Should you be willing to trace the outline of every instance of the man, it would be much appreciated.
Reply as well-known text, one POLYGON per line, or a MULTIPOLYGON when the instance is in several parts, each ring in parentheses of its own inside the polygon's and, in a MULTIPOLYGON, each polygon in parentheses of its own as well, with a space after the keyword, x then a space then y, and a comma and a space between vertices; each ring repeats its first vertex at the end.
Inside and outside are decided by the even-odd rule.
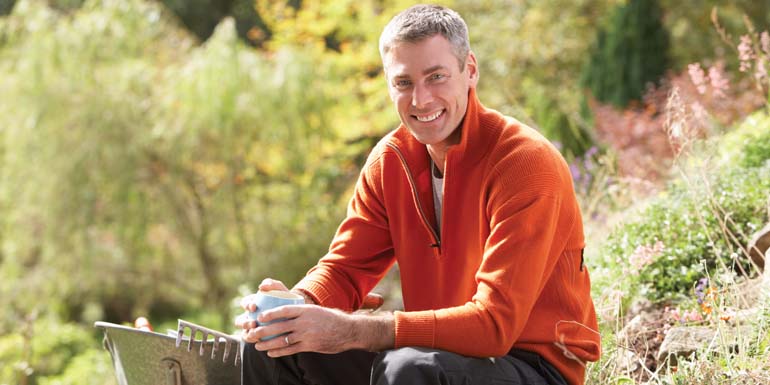
MULTIPOLYGON (((439 6, 418 5, 401 12, 386 26, 379 41, 389 93, 403 124, 376 144, 362 171, 345 219, 335 235, 328 254, 291 290, 306 297, 306 305, 289 306, 263 312, 258 320, 290 319, 259 328, 243 314, 235 322, 244 329, 243 339, 250 344, 244 350, 244 384, 448 384, 583 384, 585 362, 599 358, 600 345, 588 274, 581 257, 584 244, 581 217, 567 165, 554 147, 537 132, 480 104, 475 91, 479 76, 476 56, 470 51, 466 24, 456 12, 439 6), (350 313, 363 305, 368 293, 396 261, 399 265, 405 311, 375 315, 350 313), (262 342, 261 337, 283 333, 288 335, 262 342)), ((259 290, 288 290, 281 282, 265 279, 259 290)), ((256 310, 248 296, 241 303, 246 311, 256 310)))

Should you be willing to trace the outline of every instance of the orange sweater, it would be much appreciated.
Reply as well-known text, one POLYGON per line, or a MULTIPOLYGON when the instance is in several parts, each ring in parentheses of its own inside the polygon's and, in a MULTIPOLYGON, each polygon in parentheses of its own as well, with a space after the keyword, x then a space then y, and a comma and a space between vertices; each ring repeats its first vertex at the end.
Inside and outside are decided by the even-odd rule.
POLYGON ((395 262, 399 264, 405 311, 395 313, 396 347, 415 346, 442 349, 470 356, 498 357, 515 348, 536 352, 555 366, 572 385, 584 383, 584 362, 597 360, 601 350, 588 273, 582 262, 584 242, 581 217, 567 164, 552 144, 534 130, 481 105, 472 88, 460 143, 448 151, 445 167, 441 234, 436 233, 429 158, 426 147, 415 140, 403 125, 383 138, 371 153, 359 179, 345 219, 338 230, 329 251, 296 287, 309 293, 320 305, 353 311, 395 262))

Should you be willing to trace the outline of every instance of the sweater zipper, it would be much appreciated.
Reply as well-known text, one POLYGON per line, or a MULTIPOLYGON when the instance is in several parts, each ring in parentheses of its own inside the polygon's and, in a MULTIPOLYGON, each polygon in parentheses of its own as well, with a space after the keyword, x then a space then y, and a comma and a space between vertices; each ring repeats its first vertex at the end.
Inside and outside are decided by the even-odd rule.
POLYGON ((426 215, 421 202, 416 184, 403 154, 397 146, 391 143, 387 143, 386 145, 395 151, 401 162, 405 171, 411 187, 413 196, 417 203, 417 207, 424 225, 430 233, 433 239, 434 243, 429 246, 438 249, 439 255, 441 252, 441 241, 439 236, 431 224, 426 215))

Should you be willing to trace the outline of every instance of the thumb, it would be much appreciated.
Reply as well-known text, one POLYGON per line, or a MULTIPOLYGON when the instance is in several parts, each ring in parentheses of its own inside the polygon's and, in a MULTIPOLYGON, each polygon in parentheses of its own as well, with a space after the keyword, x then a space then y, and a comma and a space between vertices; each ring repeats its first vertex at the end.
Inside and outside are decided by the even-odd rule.
POLYGON ((273 290, 286 291, 290 291, 281 281, 270 278, 266 278, 260 283, 259 288, 260 291, 268 291, 273 290))

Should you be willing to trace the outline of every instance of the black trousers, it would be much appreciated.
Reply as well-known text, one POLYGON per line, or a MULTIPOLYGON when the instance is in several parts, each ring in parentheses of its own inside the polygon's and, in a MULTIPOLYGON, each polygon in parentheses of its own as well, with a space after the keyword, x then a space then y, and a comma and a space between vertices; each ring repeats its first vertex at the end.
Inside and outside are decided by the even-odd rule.
POLYGON ((507 356, 493 359, 468 357, 445 351, 408 347, 376 353, 361 351, 349 351, 337 354, 303 353, 275 359, 255 349, 253 344, 245 344, 242 365, 242 385, 393 385, 398 384, 435 385, 507 384, 516 385, 567 385, 563 377, 551 364, 535 353, 513 349, 507 356))

